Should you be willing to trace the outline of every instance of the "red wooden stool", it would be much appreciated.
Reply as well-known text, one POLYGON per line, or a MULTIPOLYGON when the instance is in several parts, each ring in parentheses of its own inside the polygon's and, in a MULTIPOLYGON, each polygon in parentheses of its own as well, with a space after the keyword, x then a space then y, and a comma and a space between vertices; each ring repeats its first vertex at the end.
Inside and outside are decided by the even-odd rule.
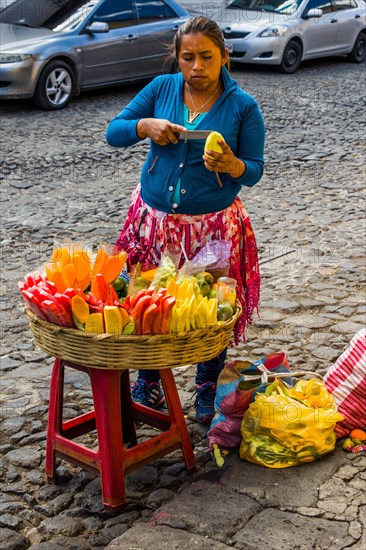
POLYGON ((159 371, 167 404, 168 414, 144 406, 133 402, 131 397, 129 371, 91 368, 56 358, 51 376, 46 456, 46 473, 49 481, 55 482, 55 458, 59 457, 96 472, 101 475, 102 498, 105 509, 109 511, 121 511, 126 504, 125 475, 143 465, 169 453, 181 446, 187 470, 191 471, 195 470, 195 461, 190 438, 186 425, 175 382, 171 369, 163 369, 159 371), (66 366, 87 373, 90 379, 94 404, 94 410, 69 420, 63 421, 64 370, 66 366), (144 423, 164 431, 147 441, 137 443, 135 421, 144 423), (72 440, 77 437, 96 429, 98 438, 98 448, 94 450, 72 440))

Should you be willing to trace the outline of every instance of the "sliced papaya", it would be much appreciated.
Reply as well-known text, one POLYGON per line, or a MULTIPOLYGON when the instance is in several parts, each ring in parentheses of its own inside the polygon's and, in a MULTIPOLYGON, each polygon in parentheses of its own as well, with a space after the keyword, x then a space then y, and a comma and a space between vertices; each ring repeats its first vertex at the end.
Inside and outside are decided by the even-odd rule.
POLYGON ((150 303, 151 296, 150 295, 146 295, 141 297, 132 311, 131 314, 135 324, 135 333, 137 334, 141 334, 142 329, 142 325, 143 315, 146 309, 150 303))
POLYGON ((155 303, 150 304, 144 311, 141 330, 142 334, 150 334, 153 332, 154 320, 156 313, 158 309, 158 305, 155 303))
POLYGON ((150 296, 150 294, 147 294, 147 290, 146 289, 142 289, 140 290, 132 296, 130 298, 130 305, 132 309, 134 309, 140 299, 145 296, 150 296))
POLYGON ((152 333, 155 334, 160 334, 161 332, 161 327, 163 316, 163 303, 162 301, 159 305, 154 317, 154 321, 152 329, 152 333))

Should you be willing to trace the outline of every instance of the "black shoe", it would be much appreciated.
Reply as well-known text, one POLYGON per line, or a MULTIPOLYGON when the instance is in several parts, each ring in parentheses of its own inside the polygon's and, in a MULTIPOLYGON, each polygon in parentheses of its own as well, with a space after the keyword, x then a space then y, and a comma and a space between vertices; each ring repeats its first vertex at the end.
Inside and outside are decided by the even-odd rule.
POLYGON ((144 380, 137 380, 132 387, 132 398, 134 402, 141 404, 150 408, 156 409, 162 406, 165 402, 165 398, 159 382, 153 382, 149 383, 144 380))
POLYGON ((195 405, 196 411, 196 420, 201 423, 208 425, 210 424, 215 414, 214 403, 216 392, 216 385, 212 382, 208 382, 196 387, 195 395, 196 395, 195 405))

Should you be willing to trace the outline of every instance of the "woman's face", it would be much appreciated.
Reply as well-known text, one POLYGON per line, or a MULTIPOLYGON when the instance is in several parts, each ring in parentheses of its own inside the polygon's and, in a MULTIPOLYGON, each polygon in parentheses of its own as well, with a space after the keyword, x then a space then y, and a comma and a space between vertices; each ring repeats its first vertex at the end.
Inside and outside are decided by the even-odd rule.
POLYGON ((182 36, 181 45, 178 55, 178 63, 184 79, 190 86, 198 90, 209 90, 217 87, 221 69, 226 63, 228 56, 228 49, 225 50, 225 56, 223 57, 219 48, 210 38, 201 33, 187 34, 182 36))

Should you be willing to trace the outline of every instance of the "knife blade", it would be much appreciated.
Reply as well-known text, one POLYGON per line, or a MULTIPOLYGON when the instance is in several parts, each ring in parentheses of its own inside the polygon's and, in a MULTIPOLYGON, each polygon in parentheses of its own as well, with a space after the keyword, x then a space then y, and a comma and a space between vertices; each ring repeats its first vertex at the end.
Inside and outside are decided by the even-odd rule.
POLYGON ((211 132, 211 130, 186 130, 188 131, 183 131, 179 132, 179 140, 183 140, 185 141, 195 139, 205 140, 211 132))

